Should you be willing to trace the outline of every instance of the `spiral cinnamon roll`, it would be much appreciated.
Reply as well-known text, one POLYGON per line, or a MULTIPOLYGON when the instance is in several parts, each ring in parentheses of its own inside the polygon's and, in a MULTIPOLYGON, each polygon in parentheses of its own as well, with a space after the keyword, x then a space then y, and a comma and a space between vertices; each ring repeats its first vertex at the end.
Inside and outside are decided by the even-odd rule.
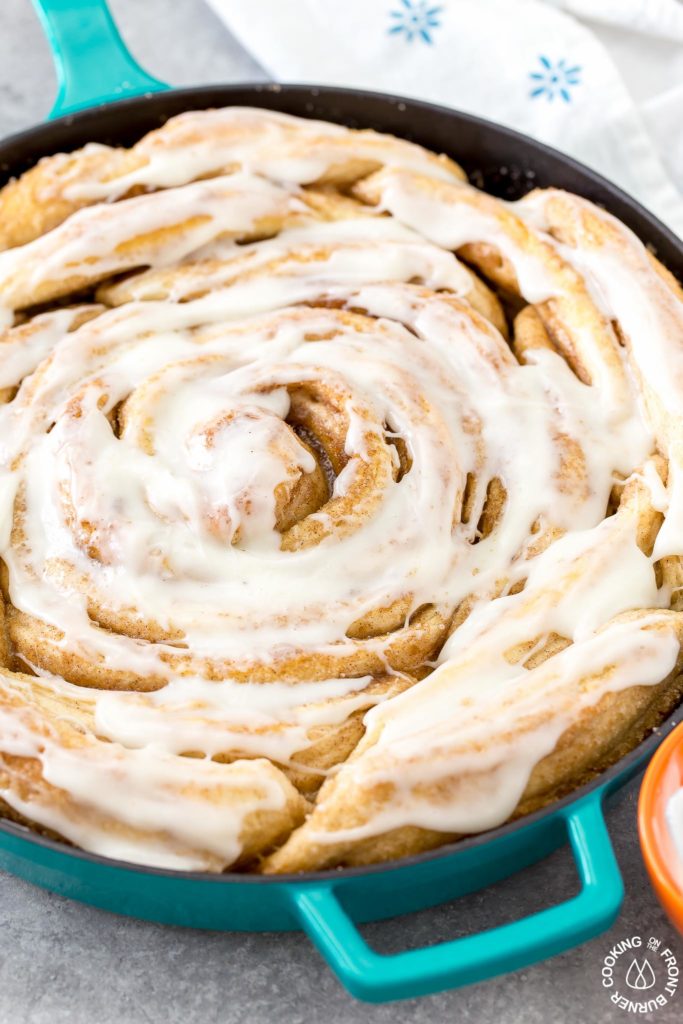
POLYGON ((271 113, 235 108, 181 115, 125 151, 98 146, 45 160, 0 192, 0 297, 6 325, 0 337, 0 794, 5 815, 98 853, 144 863, 203 870, 297 871, 391 859, 494 826, 565 794, 635 745, 680 699, 682 508, 683 301, 676 282, 623 226, 585 201, 551 189, 505 204, 469 186, 457 164, 401 140, 271 113))

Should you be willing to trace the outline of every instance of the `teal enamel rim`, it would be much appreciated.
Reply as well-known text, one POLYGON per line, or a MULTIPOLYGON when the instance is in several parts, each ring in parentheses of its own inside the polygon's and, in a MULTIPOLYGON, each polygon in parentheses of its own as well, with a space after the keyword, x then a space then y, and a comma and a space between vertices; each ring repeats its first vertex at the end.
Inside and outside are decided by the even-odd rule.
POLYGON ((110 14, 106 3, 100 0, 32 0, 50 44, 58 79, 58 95, 48 118, 54 118, 89 107, 125 98, 164 90, 169 87, 143 70, 129 53, 110 14))
MULTIPOLYGON (((140 882, 139 911, 145 914, 145 879, 163 875, 180 895, 186 882, 211 892, 217 884, 235 894, 253 891, 253 900, 262 900, 269 886, 284 884, 291 912, 343 984, 358 998, 376 1002, 412 997, 475 982, 528 965, 568 949, 598 934, 610 925, 622 906, 623 886, 602 811, 602 798, 636 771, 654 740, 653 736, 620 764, 576 793, 527 818, 504 826, 491 835, 492 841, 530 826, 542 817, 556 818, 570 842, 580 882, 580 892, 569 900, 501 927, 441 944, 387 956, 376 952, 366 943, 343 903, 354 876, 396 873, 398 884, 410 884, 410 871, 440 857, 453 856, 454 846, 406 861, 346 871, 274 878, 186 875, 113 862, 28 833, 10 823, 0 823, 0 847, 3 835, 25 852, 33 843, 34 857, 67 856, 74 879, 96 871, 99 863, 135 875, 140 882)), ((50 118, 114 101, 158 92, 169 87, 143 71, 128 52, 103 0, 33 0, 53 51, 59 82, 59 94, 50 118)), ((482 840, 478 837, 461 843, 463 851, 482 840)))

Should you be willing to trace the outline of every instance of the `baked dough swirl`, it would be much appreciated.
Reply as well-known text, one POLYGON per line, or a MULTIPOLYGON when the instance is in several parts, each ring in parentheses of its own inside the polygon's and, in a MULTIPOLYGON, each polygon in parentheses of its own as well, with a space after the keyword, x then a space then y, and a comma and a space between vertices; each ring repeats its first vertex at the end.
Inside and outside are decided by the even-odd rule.
POLYGON ((507 204, 469 187, 456 164, 402 140, 262 111, 234 108, 180 115, 127 151, 98 146, 46 159, 1 192, 0 296, 7 326, 0 338, 0 790, 5 814, 93 851, 137 862, 189 869, 295 871, 391 859, 492 827, 570 790, 628 750, 680 700, 683 339, 683 304, 677 283, 626 228, 582 199, 550 189, 507 204))

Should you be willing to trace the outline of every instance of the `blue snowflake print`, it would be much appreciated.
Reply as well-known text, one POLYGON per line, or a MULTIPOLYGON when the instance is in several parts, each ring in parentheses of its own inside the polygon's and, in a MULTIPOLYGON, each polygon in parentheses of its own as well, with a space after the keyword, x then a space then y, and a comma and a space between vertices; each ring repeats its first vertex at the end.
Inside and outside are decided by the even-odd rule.
POLYGON ((439 16, 443 9, 441 6, 430 6, 429 0, 400 0, 401 9, 390 11, 390 16, 394 21, 388 30, 389 34, 403 35, 408 43, 417 38, 430 45, 433 43, 432 30, 441 26, 439 16))
POLYGON ((571 88, 581 84, 580 76, 581 67, 577 65, 569 66, 567 61, 563 59, 553 63, 547 56, 539 55, 539 61, 542 66, 542 71, 531 72, 529 76, 535 86, 529 94, 532 99, 545 96, 550 103, 557 97, 562 99, 566 103, 571 102, 571 88))

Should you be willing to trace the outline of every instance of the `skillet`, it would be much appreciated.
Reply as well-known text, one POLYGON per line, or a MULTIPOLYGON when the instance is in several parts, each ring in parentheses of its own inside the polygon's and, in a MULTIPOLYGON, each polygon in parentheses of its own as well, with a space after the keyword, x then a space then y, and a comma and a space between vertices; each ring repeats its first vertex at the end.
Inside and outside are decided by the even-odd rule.
MULTIPOLYGON (((0 868, 68 897, 116 912, 170 924, 222 930, 305 930, 340 981, 356 997, 375 1002, 418 996, 479 981, 560 953, 606 930, 619 913, 624 889, 604 818, 603 807, 644 765, 660 742, 683 717, 680 707, 651 735, 617 763, 569 795, 531 815, 488 832, 402 861, 369 867, 286 876, 219 875, 165 870, 115 861, 52 840, 0 819, 0 868), (568 840, 581 884, 578 893, 566 901, 500 927, 433 946, 386 956, 368 947, 356 925, 430 907, 487 886, 539 860, 568 840)), ((127 52, 103 0, 33 0, 52 46, 59 78, 59 95, 48 122, 0 142, 0 184, 30 168, 41 156, 77 148, 91 141, 127 146, 181 111, 231 105, 254 106, 392 133, 453 157, 465 168, 474 184, 504 199, 517 199, 531 188, 552 185, 575 192, 608 209, 641 236, 675 275, 683 279, 683 244, 639 204, 588 168, 533 140, 501 126, 434 105, 376 93, 302 85, 231 85, 172 90, 143 71, 127 52)))

